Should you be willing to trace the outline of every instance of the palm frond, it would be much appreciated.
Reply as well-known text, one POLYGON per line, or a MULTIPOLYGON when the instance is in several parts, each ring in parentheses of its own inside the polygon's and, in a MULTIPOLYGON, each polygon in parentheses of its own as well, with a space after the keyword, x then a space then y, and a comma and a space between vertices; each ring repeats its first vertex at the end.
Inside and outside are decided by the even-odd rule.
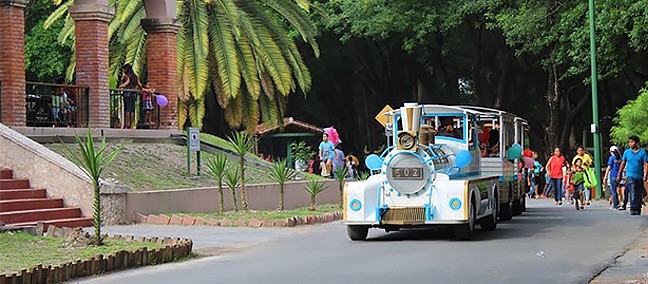
POLYGON ((179 128, 183 128, 188 118, 188 113, 189 105, 188 101, 186 101, 180 100, 178 104, 178 126, 179 128))
POLYGON ((44 28, 47 29, 58 20, 67 15, 68 10, 69 6, 73 5, 74 1, 75 0, 68 0, 64 3, 61 6, 61 2, 63 2, 59 0, 59 4, 55 3, 55 5, 60 5, 59 7, 58 7, 48 16, 44 22, 44 28))
POLYGON ((191 124, 193 127, 202 128, 203 124, 202 121, 205 115, 205 107, 204 98, 202 99, 194 99, 190 100, 189 109, 189 117, 191 124))
POLYGON ((273 80, 276 87, 282 95, 287 95, 290 91, 290 86, 292 78, 290 74, 290 69, 286 61, 283 57, 280 49, 272 38, 270 31, 254 19, 247 20, 242 20, 241 22, 245 32, 249 35, 256 58, 263 64, 263 69, 266 70, 273 80))
POLYGON ((127 2, 123 6, 123 10, 120 10, 119 20, 123 22, 130 18, 132 18, 135 14, 140 13, 140 11, 144 9, 143 1, 141 0, 131 0, 127 1, 119 1, 117 2, 122 3, 127 2))
POLYGON ((256 127, 259 123, 260 118, 259 107, 259 103, 257 99, 248 94, 242 97, 245 98, 244 102, 245 114, 243 117, 243 124, 245 127, 247 133, 255 134, 256 127))
POLYGON ((64 20, 64 24, 61 30, 58 35, 57 40, 61 44, 65 43, 68 39, 72 38, 73 39, 74 38, 75 28, 74 22, 72 18, 68 17, 64 20))
POLYGON ((239 60, 239 68, 243 76, 244 81, 247 90, 249 94, 253 97, 258 99, 261 92, 261 88, 257 70, 255 57, 253 53, 252 48, 248 39, 244 34, 238 38, 237 43, 235 46, 239 60))
POLYGON ((204 1, 198 0, 189 0, 182 2, 184 3, 182 19, 184 27, 186 62, 188 68, 186 69, 189 80, 190 91, 193 96, 198 99, 203 97, 205 92, 208 76, 208 68, 207 61, 209 41, 208 30, 208 23, 207 12, 204 1))
POLYGON ((309 43, 314 52, 316 57, 319 57, 320 52, 315 37, 318 33, 316 25, 311 21, 309 16, 305 11, 299 7, 291 0, 260 0, 282 16, 284 18, 299 32, 303 39, 305 41, 309 43))
POLYGON ((241 128, 244 114, 244 99, 242 95, 237 97, 230 100, 228 106, 224 110, 224 117, 229 126, 234 129, 241 128))
POLYGON ((212 53, 216 67, 217 73, 212 75, 219 77, 218 83, 222 86, 218 88, 225 93, 223 94, 230 98, 234 98, 238 95, 241 84, 241 75, 239 68, 238 59, 235 46, 235 40, 231 30, 232 23, 230 23, 227 15, 215 9, 210 9, 210 14, 209 31, 211 42, 212 53))
POLYGON ((134 70, 137 74, 142 74, 144 69, 146 65, 146 49, 147 43, 144 30, 140 30, 130 38, 126 44, 126 61, 132 62, 132 66, 134 70))

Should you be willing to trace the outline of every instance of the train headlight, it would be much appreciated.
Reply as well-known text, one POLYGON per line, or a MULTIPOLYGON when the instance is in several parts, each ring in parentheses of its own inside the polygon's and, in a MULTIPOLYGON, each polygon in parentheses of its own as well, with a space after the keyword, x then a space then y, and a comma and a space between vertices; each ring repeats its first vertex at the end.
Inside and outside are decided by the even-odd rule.
POLYGON ((415 137, 411 134, 407 132, 403 132, 399 133, 398 143, 401 149, 406 150, 410 150, 415 147, 416 141, 415 137))

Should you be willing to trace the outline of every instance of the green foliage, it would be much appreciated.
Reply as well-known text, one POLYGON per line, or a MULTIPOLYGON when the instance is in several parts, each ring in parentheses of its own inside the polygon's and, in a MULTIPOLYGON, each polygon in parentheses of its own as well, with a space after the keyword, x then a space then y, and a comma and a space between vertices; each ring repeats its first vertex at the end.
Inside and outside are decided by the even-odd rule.
POLYGON ((324 180, 313 178, 308 178, 308 180, 305 189, 309 194, 310 196, 310 205, 309 210, 313 210, 312 211, 316 210, 317 201, 316 203, 316 201, 317 195, 328 188, 329 187, 325 186, 324 180))
POLYGON ((290 144, 291 154, 296 160, 307 161, 312 158, 315 154, 315 151, 305 142, 307 141, 295 141, 290 144))
POLYGON ((224 212, 224 200, 223 185, 223 181, 226 171, 227 159, 225 155, 219 152, 213 159, 207 159, 207 165, 211 172, 211 174, 215 179, 218 187, 219 195, 219 212, 222 213, 224 212))
POLYGON ((280 200, 279 211, 283 211, 285 208, 285 189, 284 187, 286 182, 292 179, 296 176, 296 172, 292 168, 288 166, 286 159, 280 159, 273 163, 269 170, 268 174, 270 178, 274 181, 279 184, 280 194, 280 200))
POLYGON ((358 179, 362 181, 366 180, 371 176, 370 172, 364 171, 362 172, 358 172, 358 179))
POLYGON ((627 104, 617 111, 617 114, 614 120, 615 125, 611 128, 611 135, 612 141, 618 145, 624 145, 628 142, 628 137, 632 135, 637 135, 641 141, 648 141, 648 112, 645 111, 648 109, 648 83, 646 87, 641 89, 637 98, 628 102, 627 104))
POLYGON ((38 0, 26 8, 25 31, 25 68, 27 80, 43 82, 53 82, 60 77, 64 75, 72 53, 72 41, 68 40, 60 42, 58 40, 58 35, 61 31, 64 25, 64 21, 60 20, 54 21, 48 29, 44 27, 45 20, 50 13, 55 9, 50 0, 38 0))
POLYGON ((236 195, 236 189, 239 185, 240 183, 239 182, 241 179, 238 169, 234 168, 230 168, 225 171, 225 182, 230 189, 231 189, 233 205, 235 211, 238 211, 238 205, 236 195))
POLYGON ((69 158, 79 166, 86 175, 91 179, 94 188, 93 193, 93 211, 94 233, 94 241, 95 245, 101 245, 103 241, 101 234, 101 213, 100 190, 101 185, 100 180, 105 169, 111 164, 123 147, 123 145, 121 145, 111 151, 107 151, 107 145, 104 137, 96 150, 91 130, 89 128, 84 142, 75 131, 75 140, 79 150, 77 151, 67 146, 69 158))
MULTIPOLYGON (((177 13, 181 26, 178 36, 177 53, 180 103, 179 110, 180 121, 184 122, 188 116, 193 126, 201 127, 204 114, 205 95, 212 94, 216 96, 220 105, 225 111, 226 121, 234 128, 245 127, 250 132, 260 119, 269 117, 279 120, 281 116, 272 115, 285 108, 280 98, 274 96, 275 89, 283 97, 299 90, 306 93, 311 87, 310 73, 303 60, 294 39, 289 36, 293 30, 299 37, 310 45, 315 55, 319 56, 319 49, 315 39, 318 32, 308 13, 313 7, 308 0, 264 0, 244 1, 222 0, 177 0, 177 13), (272 107, 263 109, 258 105, 271 99, 272 107)), ((118 77, 120 68, 125 63, 131 63, 136 73, 142 74, 145 69, 146 55, 145 33, 139 22, 146 14, 142 0, 117 0, 108 2, 115 8, 115 16, 109 26, 110 54, 110 74, 118 77)), ((60 35, 74 35, 74 25, 68 25, 72 20, 65 12, 73 0, 53 0, 58 4, 64 3, 48 18, 49 23, 65 16, 66 24, 60 35)))
POLYGON ((344 186, 344 182, 348 173, 348 169, 347 168, 343 166, 343 167, 335 169, 333 172, 336 180, 338 182, 339 198, 339 204, 340 208, 343 208, 343 200, 344 186))
POLYGON ((242 196, 242 203, 244 210, 248 211, 247 194, 245 184, 245 154, 251 151, 254 146, 255 142, 253 136, 242 132, 233 132, 231 136, 227 137, 231 147, 239 156, 239 167, 241 180, 242 196))

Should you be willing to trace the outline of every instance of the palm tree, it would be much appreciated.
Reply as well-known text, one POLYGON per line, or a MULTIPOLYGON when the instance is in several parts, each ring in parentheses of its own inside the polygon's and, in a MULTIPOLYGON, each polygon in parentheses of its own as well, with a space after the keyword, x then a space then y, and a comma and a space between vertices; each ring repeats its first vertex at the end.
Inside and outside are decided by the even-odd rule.
POLYGON ((242 203, 244 210, 248 211, 247 197, 247 193, 245 183, 245 156, 254 146, 254 141, 253 137, 245 133, 239 132, 234 132, 228 139, 230 145, 239 156, 239 173, 241 181, 242 197, 242 203))
POLYGON ((285 207, 285 183, 295 177, 297 173, 293 169, 289 167, 285 159, 279 159, 277 162, 273 163, 271 167, 270 166, 269 176, 271 179, 279 184, 280 194, 280 200, 279 211, 284 211, 285 207))
POLYGON ((309 193, 310 197, 310 205, 309 210, 311 211, 315 211, 316 209, 316 199, 317 195, 328 188, 325 184, 323 180, 315 178, 309 178, 306 185, 305 190, 309 193))
POLYGON ((124 145, 120 145, 116 148, 110 151, 107 150, 107 145, 104 137, 97 151, 95 148, 94 140, 90 129, 89 128, 84 142, 75 131, 75 140, 79 150, 74 150, 66 145, 66 151, 70 159, 81 168, 84 173, 91 179, 93 186, 93 209, 94 245, 103 245, 103 240, 101 234, 101 202, 100 198, 101 178, 104 170, 110 165, 117 155, 122 149, 124 145))
POLYGON ((222 213, 224 212, 224 199, 223 184, 223 180, 225 176, 226 171, 227 159, 225 155, 219 152, 213 159, 207 159, 207 165, 211 172, 211 174, 216 180, 218 188, 219 194, 219 212, 222 213))
POLYGON ((232 199, 235 212, 238 212, 238 205, 236 195, 236 189, 239 185, 240 178, 238 169, 233 168, 229 168, 229 169, 225 171, 225 182, 231 190, 232 195, 232 199))
MULTIPOLYGON (((225 117, 229 125, 234 128, 245 127, 248 131, 253 130, 259 120, 277 122, 281 120, 287 96, 298 89, 306 93, 311 87, 311 75, 300 54, 293 38, 288 33, 295 30, 311 47, 315 55, 319 57, 319 49, 315 40, 317 33, 316 25, 310 20, 309 12, 313 10, 322 13, 317 7, 310 4, 309 0, 252 0, 246 1, 224 0, 177 0, 178 18, 182 25, 178 35, 177 50, 180 106, 178 110, 180 127, 189 119, 192 126, 201 127, 205 109, 205 94, 215 94, 221 107, 225 110, 225 117)), ((146 15, 142 0, 110 0, 110 4, 116 9, 115 18, 109 23, 110 57, 110 74, 117 79, 123 63, 131 63, 135 71, 140 74, 145 70, 146 54, 146 34, 139 23, 146 15)), ((65 23, 59 37, 60 42, 74 37, 74 22, 67 12, 69 6, 73 4, 74 0, 51 0, 60 7, 46 20, 46 27, 65 16, 65 23)), ((68 79, 73 75, 75 60, 68 69, 68 79)))
POLYGON ((348 169, 347 168, 343 166, 334 170, 334 174, 335 178, 338 183, 339 197, 339 204, 340 208, 343 208, 343 204, 344 182, 348 173, 348 169))

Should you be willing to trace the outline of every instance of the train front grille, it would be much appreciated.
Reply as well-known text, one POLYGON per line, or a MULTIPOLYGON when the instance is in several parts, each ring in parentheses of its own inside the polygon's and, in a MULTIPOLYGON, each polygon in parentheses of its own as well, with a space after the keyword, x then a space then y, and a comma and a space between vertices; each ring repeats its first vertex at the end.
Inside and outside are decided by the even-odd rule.
POLYGON ((388 208, 382 218, 382 224, 398 225, 402 225, 425 224, 425 207, 413 207, 408 208, 388 208))

